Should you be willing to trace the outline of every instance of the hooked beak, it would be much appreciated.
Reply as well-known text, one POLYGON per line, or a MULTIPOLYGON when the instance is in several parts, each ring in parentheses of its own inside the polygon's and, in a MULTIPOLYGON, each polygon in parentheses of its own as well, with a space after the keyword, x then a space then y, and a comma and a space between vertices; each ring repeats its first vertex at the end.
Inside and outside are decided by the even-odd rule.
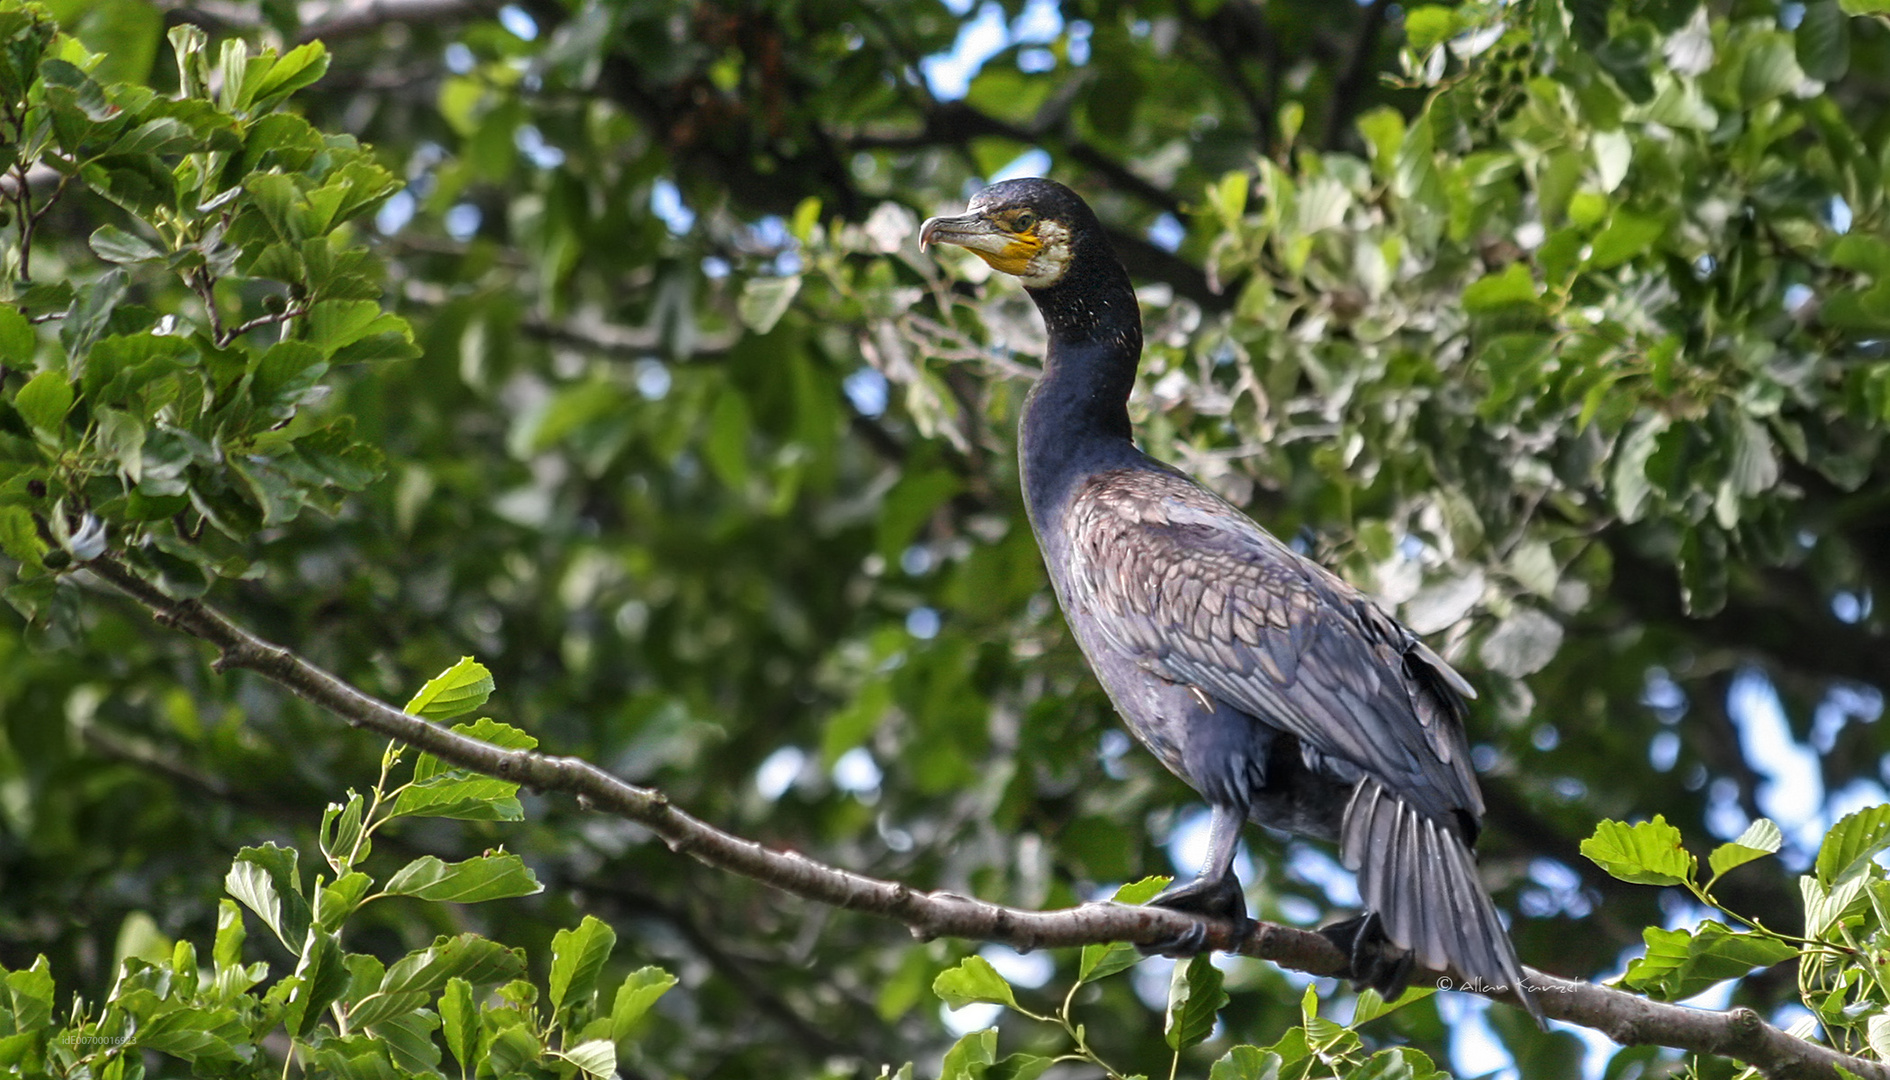
POLYGON ((1034 236, 1010 232, 983 215, 974 213, 955 217, 934 217, 926 220, 921 227, 919 238, 922 250, 936 243, 949 244, 969 249, 998 271, 1013 275, 1022 275, 1042 245, 1034 236))

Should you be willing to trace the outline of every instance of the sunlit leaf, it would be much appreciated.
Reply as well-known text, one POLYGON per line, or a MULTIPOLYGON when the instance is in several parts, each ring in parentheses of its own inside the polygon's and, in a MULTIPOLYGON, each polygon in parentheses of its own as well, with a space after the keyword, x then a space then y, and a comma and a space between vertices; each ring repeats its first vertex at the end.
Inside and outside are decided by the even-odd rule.
POLYGON ((1016 1007, 1016 1002, 1010 986, 983 957, 975 954, 967 957, 954 967, 942 973, 934 980, 933 990, 949 1007, 955 1010, 974 1002, 984 1002, 1016 1007))
POLYGON ((1592 836, 1581 842, 1581 853, 1613 876, 1625 881, 1655 885, 1679 885, 1692 879, 1697 861, 1685 848, 1679 830, 1668 824, 1663 815, 1655 815, 1651 821, 1629 824, 1608 820, 1601 820, 1592 836))

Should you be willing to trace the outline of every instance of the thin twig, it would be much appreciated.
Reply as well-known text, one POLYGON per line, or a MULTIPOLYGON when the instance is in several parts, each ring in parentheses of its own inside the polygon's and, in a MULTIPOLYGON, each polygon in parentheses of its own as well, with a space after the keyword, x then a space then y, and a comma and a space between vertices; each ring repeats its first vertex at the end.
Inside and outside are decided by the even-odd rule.
POLYGON ((282 323, 307 314, 310 308, 303 306, 261 316, 249 320, 227 331, 227 335, 219 334, 218 342, 219 347, 225 347, 232 341, 251 331, 261 327, 282 323))
MULTIPOLYGON (((1022 950, 1115 942, 1157 944, 1198 926, 1205 928, 1204 947, 1262 959, 1323 977, 1343 971, 1346 959, 1330 941, 1315 932, 1260 922, 1243 936, 1232 921, 1203 918, 1170 909, 1101 903, 1047 912, 1015 909, 945 892, 924 892, 826 865, 795 852, 780 852, 722 831, 673 806, 661 791, 632 785, 583 760, 497 747, 395 709, 280 646, 263 640, 199 600, 174 600, 110 554, 87 564, 90 572, 152 611, 159 622, 201 639, 218 649, 215 671, 251 670, 351 724, 421 749, 457 766, 541 791, 570 794, 586 809, 615 814, 648 827, 670 846, 709 866, 746 876, 803 898, 901 920, 918 938, 953 937, 1005 943, 1022 950)), ((1659 1045, 1735 1059, 1776 1080, 1838 1080, 1840 1068, 1867 1080, 1890 1080, 1890 1068, 1788 1035, 1746 1007, 1717 1012, 1655 1002, 1623 991, 1524 969, 1546 1016, 1599 1030, 1621 1045, 1659 1045)), ((1508 988, 1464 987, 1506 1001, 1508 988)))

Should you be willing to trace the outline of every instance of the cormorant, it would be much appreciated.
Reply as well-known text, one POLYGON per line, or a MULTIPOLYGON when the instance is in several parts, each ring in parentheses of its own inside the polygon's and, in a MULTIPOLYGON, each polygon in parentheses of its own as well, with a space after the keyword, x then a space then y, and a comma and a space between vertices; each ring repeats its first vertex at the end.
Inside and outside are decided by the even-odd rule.
MULTIPOLYGON (((1019 278, 1042 313, 1049 341, 1041 375, 1028 395, 1020 428, 1020 461, 1028 515, 1073 635, 1132 733, 1211 806, 1210 851, 1199 878, 1156 899, 1165 906, 1246 921, 1245 903, 1231 864, 1245 819, 1339 845, 1343 864, 1356 871, 1366 914, 1322 930, 1351 958, 1353 978, 1392 999, 1407 985, 1413 965, 1511 991, 1542 1022, 1509 937, 1478 877, 1472 849, 1484 811, 1463 728, 1470 685, 1416 636, 1342 579, 1286 546, 1236 508, 1135 446, 1127 406, 1142 347, 1141 313, 1128 276, 1087 203, 1058 182, 1033 178, 999 182, 974 196, 964 216, 931 218, 922 225, 920 244, 947 243, 970 249, 995 269, 1019 278)), ((1198 952, 1205 931, 1163 945, 1167 951, 1198 952)))

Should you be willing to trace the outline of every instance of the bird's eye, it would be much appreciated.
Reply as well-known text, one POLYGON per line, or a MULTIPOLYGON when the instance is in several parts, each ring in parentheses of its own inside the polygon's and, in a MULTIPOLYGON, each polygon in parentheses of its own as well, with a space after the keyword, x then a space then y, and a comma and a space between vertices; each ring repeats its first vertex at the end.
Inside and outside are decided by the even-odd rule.
POLYGON ((1033 213, 1027 211, 1017 214, 1013 219, 1013 230, 1019 232, 1027 231, 1037 223, 1037 216, 1033 213))

